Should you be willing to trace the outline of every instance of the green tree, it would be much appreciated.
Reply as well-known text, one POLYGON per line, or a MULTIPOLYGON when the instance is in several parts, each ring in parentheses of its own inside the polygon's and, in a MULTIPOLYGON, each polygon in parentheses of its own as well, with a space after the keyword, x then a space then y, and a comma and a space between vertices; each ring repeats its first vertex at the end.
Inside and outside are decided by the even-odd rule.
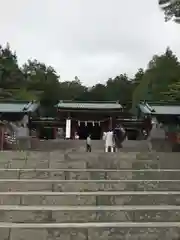
POLYGON ((179 103, 180 101, 180 80, 178 80, 178 81, 169 85, 168 90, 168 91, 163 93, 164 97, 164 99, 168 101, 169 102, 175 103, 179 103))
POLYGON ((109 79, 106 84, 107 92, 107 99, 110 100, 116 101, 118 100, 122 103, 126 103, 130 101, 131 101, 132 97, 132 90, 133 90, 132 86, 132 82, 129 80, 127 75, 125 74, 119 74, 121 75, 117 76, 113 79, 109 79))
POLYGON ((132 82, 134 86, 135 89, 141 82, 145 73, 144 74, 144 70, 141 68, 139 69, 138 70, 133 79, 132 82))
POLYGON ((17 89, 24 85, 25 81, 24 82, 24 77, 22 72, 18 65, 16 53, 13 53, 10 48, 9 44, 7 44, 4 49, 1 45, 0 48, 0 88, 7 89, 15 88, 17 89))
POLYGON ((83 98, 87 97, 85 95, 86 91, 87 93, 87 88, 83 85, 82 84, 80 80, 76 77, 75 78, 73 81, 70 81, 60 82, 60 99, 65 100, 84 100, 83 98))
POLYGON ((140 83, 136 88, 133 94, 133 107, 141 100, 145 100, 158 101, 167 100, 167 94, 166 94, 169 90, 170 86, 178 81, 180 74, 180 66, 179 62, 177 58, 169 48, 167 48, 166 52, 163 54, 159 56, 155 55, 149 63, 148 66, 140 83))
POLYGON ((106 101, 107 99, 107 93, 106 89, 107 90, 105 85, 103 84, 97 83, 99 84, 97 84, 91 88, 89 90, 86 96, 87 96, 86 100, 95 101, 106 101))
POLYGON ((39 99, 43 105, 53 106, 53 105, 57 103, 60 97, 60 88, 59 77, 56 72, 51 66, 47 66, 43 63, 39 62, 36 60, 28 60, 28 62, 27 63, 23 65, 22 70, 24 75, 26 79, 26 84, 27 90, 35 91, 39 91, 39 99))
POLYGON ((165 21, 169 21, 169 20, 173 19, 175 22, 180 23, 180 1, 178 0, 159 0, 159 4, 161 8, 164 12, 165 16, 165 21))

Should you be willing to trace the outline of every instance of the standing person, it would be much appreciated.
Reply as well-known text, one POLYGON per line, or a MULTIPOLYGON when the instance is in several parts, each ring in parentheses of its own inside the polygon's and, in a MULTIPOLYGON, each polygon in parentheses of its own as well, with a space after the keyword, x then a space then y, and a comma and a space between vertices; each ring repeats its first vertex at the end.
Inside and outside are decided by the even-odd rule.
POLYGON ((114 130, 113 134, 114 134, 115 145, 116 149, 120 150, 118 149, 122 148, 122 142, 125 140, 126 136, 126 132, 123 126, 119 124, 119 126, 118 124, 114 130))
POLYGON ((166 148, 169 147, 165 145, 167 145, 166 138, 166 134, 163 125, 158 123, 157 120, 154 120, 152 124, 152 128, 147 139, 148 143, 148 149, 150 152, 155 151, 159 151, 168 150, 164 148, 166 148))
POLYGON ((92 149, 91 144, 91 135, 89 134, 86 140, 86 150, 87 152, 91 152, 92 149))
POLYGON ((105 138, 105 152, 109 152, 109 149, 112 153, 114 149, 113 150, 114 146, 114 139, 113 132, 110 128, 109 131, 106 133, 105 138))

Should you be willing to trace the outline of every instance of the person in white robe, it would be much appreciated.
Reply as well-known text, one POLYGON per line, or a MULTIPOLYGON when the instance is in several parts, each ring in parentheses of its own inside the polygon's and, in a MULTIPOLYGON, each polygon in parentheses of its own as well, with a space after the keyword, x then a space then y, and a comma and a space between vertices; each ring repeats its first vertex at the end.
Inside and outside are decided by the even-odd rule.
POLYGON ((163 125, 158 123, 157 120, 152 122, 152 128, 147 139, 148 141, 148 148, 150 152, 151 152, 156 149, 160 149, 162 150, 166 144, 166 134, 164 128, 164 126, 163 125))
POLYGON ((112 152, 114 151, 114 136, 113 131, 110 130, 106 133, 105 138, 105 152, 108 152, 110 148, 111 153, 112 152))

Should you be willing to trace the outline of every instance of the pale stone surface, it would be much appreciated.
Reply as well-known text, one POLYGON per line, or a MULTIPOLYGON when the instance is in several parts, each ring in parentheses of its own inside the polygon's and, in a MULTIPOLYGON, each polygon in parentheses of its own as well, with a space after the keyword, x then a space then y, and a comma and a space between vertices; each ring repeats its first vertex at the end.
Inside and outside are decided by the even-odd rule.
POLYGON ((0 195, 0 205, 19 205, 21 201, 21 197, 19 196, 12 196, 4 195, 0 195))
POLYGON ((96 183, 89 182, 89 183, 84 182, 73 184, 75 183, 70 183, 66 182, 68 183, 61 183, 63 184, 55 183, 54 186, 54 191, 74 192, 83 191, 106 191, 121 190, 125 190, 126 188, 126 183, 100 183, 96 182, 96 183))
POLYGON ((10 182, 6 182, 4 183, 0 183, 0 192, 13 191, 19 191, 23 192, 28 191, 52 191, 53 187, 53 184, 51 183, 42 183, 44 182, 38 183, 39 182, 35 183, 21 182, 14 182, 16 183, 10 182))
POLYGON ((110 179, 108 180, 115 179, 119 180, 122 179, 132 179, 133 174, 132 173, 131 171, 127 172, 107 172, 106 175, 106 179, 110 179))
MULTIPOLYGON (((121 240, 140 240, 149 239, 147 240, 162 239, 166 240, 173 239, 177 239, 178 233, 179 231, 176 229, 157 229, 153 228, 149 229, 141 229, 137 228, 133 229, 123 228, 98 228, 82 229, 41 229, 40 230, 36 229, 11 229, 10 237, 7 236, 8 231, 4 231, 5 238, 2 238, 2 240, 33 240, 31 239, 38 240, 94 240, 121 240)), ((4 232, 1 230, 2 234, 4 232)))
POLYGON ((46 203, 46 196, 31 196, 23 195, 25 196, 21 196, 21 205, 31 205, 29 206, 36 205, 49 205, 47 204, 46 203))
POLYGON ((47 223, 52 222, 52 211, 21 211, 23 210, 15 211, 4 211, 0 210, 0 222, 4 222, 29 223, 47 223))
POLYGON ((46 240, 86 240, 88 239, 87 230, 85 229, 49 229, 47 230, 48 236, 46 240))
POLYGON ((87 172, 80 171, 76 172, 72 170, 71 172, 66 172, 66 179, 73 180, 73 179, 75 180, 79 180, 77 179, 81 180, 85 179, 86 180, 95 180, 106 179, 106 176, 107 174, 104 170, 103 172, 101 171, 97 172, 99 171, 93 171, 95 172, 89 171, 90 172, 86 171, 87 172))
POLYGON ((78 211, 54 211, 52 214, 52 219, 56 222, 60 223, 67 222, 79 222, 83 223, 88 222, 92 222, 96 221, 96 211, 80 211, 76 210, 78 211))
POLYGON ((20 179, 50 179, 50 172, 48 171, 40 171, 36 170, 32 171, 33 170, 29 171, 26 171, 20 170, 20 179))
POLYGON ((86 162, 84 161, 66 161, 62 162, 62 161, 51 159, 50 162, 49 168, 57 169, 61 169, 70 168, 82 169, 86 168, 86 162))
POLYGON ((100 172, 76 171, 64 171, 56 170, 58 171, 44 171, 32 170, 30 171, 26 170, 22 170, 12 171, 8 169, 4 169, 4 171, 0 171, 0 179, 18 179, 20 175, 20 179, 45 179, 66 180, 79 180, 96 180, 105 179, 114 180, 127 179, 131 180, 135 179, 140 180, 152 180, 150 179, 159 180, 179 180, 180 178, 180 171, 176 172, 172 171, 173 172, 153 171, 149 172, 145 171, 137 172, 132 172, 130 168, 129 171, 125 172, 108 172, 104 170, 104 172, 100 172))
MULTIPOLYGON (((173 197, 171 196, 166 196, 158 195, 154 196, 150 195, 142 196, 132 196, 128 195, 130 196, 110 196, 112 197, 107 196, 97 196, 97 202, 102 201, 103 203, 103 198, 107 198, 109 197, 110 199, 109 201, 110 205, 122 205, 120 204, 129 205, 163 205, 167 204, 172 205, 180 205, 180 196, 173 195, 173 197), (100 199, 102 200, 99 200, 100 199)), ((100 205, 99 203, 98 205, 100 205)))
POLYGON ((15 151, 1 151, 0 154, 0 161, 8 161, 16 159, 20 159, 25 158, 27 154, 23 152, 15 151))
POLYGON ((88 155, 85 151, 84 153, 73 152, 71 153, 64 154, 66 155, 64 157, 66 161, 84 161, 93 162, 98 160, 99 154, 95 153, 91 152, 93 153, 88 153, 88 155))
POLYGON ((14 169, 15 168, 26 168, 26 162, 23 158, 22 160, 20 159, 14 159, 16 160, 12 160, 8 162, 8 168, 14 169))
POLYGON ((33 230, 27 229, 11 229, 10 239, 8 240, 46 240, 48 239, 47 232, 45 229, 39 229, 41 230, 35 229, 31 229, 33 230))
POLYGON ((28 161, 27 159, 25 166, 25 168, 38 168, 36 169, 40 168, 38 169, 44 169, 49 168, 49 160, 42 160, 36 161, 38 160, 34 160, 28 161))
MULTIPOLYGON (((176 195, 172 196, 164 196, 160 195, 152 196, 151 195, 147 196, 134 196, 128 195, 130 196, 22 196, 21 199, 21 204, 24 205, 52 205, 50 204, 57 205, 120 205, 124 204, 129 205, 146 205, 163 204, 176 205, 180 205, 180 196, 176 195)), ((6 196, 7 201, 10 202, 7 204, 11 204, 14 205, 19 199, 15 196, 6 196)), ((4 204, 5 200, 3 198, 4 202, 1 204, 4 204)))
POLYGON ((28 160, 38 160, 36 159, 41 160, 49 160, 51 157, 51 152, 44 152, 40 151, 42 152, 34 151, 29 151, 28 150, 27 155, 28 160))
POLYGON ((67 179, 66 176, 66 172, 64 171, 56 170, 58 171, 49 172, 49 175, 50 179, 59 180, 63 180, 67 179))
POLYGON ((157 161, 150 161, 152 160, 142 161, 141 160, 139 161, 133 162, 131 167, 130 168, 135 170, 144 169, 159 169, 159 165, 158 165, 157 161))
POLYGON ((89 172, 79 172, 81 171, 77 172, 73 172, 73 170, 70 172, 65 172, 66 180, 74 180, 72 179, 76 180, 87 179, 85 180, 91 179, 90 174, 89 172))
POLYGON ((106 183, 102 183, 97 180, 98 181, 94 183, 90 182, 88 183, 84 182, 77 182, 76 184, 67 182, 63 183, 54 183, 53 187, 54 191, 63 191, 68 192, 73 191, 71 192, 86 191, 124 191, 122 190, 131 191, 148 191, 150 190, 155 191, 153 190, 160 191, 179 191, 180 189, 180 182, 150 182, 152 181, 133 182, 125 183, 127 182, 106 183))
POLYGON ((7 229, 3 228, 5 229, 1 228, 0 231, 0 239, 3 240, 9 240, 10 233, 10 229, 7 229))
POLYGON ((101 240, 137 240, 142 239, 140 240, 151 239, 151 240, 158 239, 164 239, 166 240, 173 239, 174 235, 175 235, 176 229, 172 229, 172 231, 174 234, 169 235, 169 231, 170 233, 171 229, 158 229, 148 228, 150 229, 144 228, 146 229, 140 228, 142 229, 137 228, 133 229, 125 228, 105 228, 95 229, 91 228, 93 229, 88 229, 88 240, 96 240, 94 239, 101 240))
POLYGON ((22 196, 21 203, 23 205, 96 205, 96 196, 22 196))
POLYGON ((107 211, 97 210, 85 211, 87 210, 68 210, 70 211, 64 210, 58 210, 54 211, 50 210, 30 210, 32 211, 22 210, 15 211, 9 210, 0 210, 0 222, 28 223, 75 223, 98 222, 143 222, 164 222, 167 218, 169 222, 177 221, 178 223, 180 219, 180 211, 176 210, 167 210, 169 211, 163 210, 138 210, 134 211, 134 210, 129 211, 111 210, 107 211))
POLYGON ((4 171, 0 171, 0 179, 18 179, 19 177, 19 171, 8 171, 8 169, 4 169, 4 171))

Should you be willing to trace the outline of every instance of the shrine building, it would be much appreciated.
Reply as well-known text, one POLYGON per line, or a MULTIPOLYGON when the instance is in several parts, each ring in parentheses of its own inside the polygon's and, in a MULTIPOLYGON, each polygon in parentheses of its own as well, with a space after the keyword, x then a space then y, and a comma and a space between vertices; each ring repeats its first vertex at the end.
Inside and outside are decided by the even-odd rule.
POLYGON ((101 139, 104 132, 108 130, 109 128, 113 128, 116 124, 116 120, 119 116, 123 114, 123 108, 119 102, 80 102, 64 101, 60 101, 57 105, 58 118, 61 120, 62 126, 65 131, 65 136, 68 140, 68 138, 74 138, 76 132, 79 136, 79 139, 85 139, 89 133, 93 139, 101 139))

